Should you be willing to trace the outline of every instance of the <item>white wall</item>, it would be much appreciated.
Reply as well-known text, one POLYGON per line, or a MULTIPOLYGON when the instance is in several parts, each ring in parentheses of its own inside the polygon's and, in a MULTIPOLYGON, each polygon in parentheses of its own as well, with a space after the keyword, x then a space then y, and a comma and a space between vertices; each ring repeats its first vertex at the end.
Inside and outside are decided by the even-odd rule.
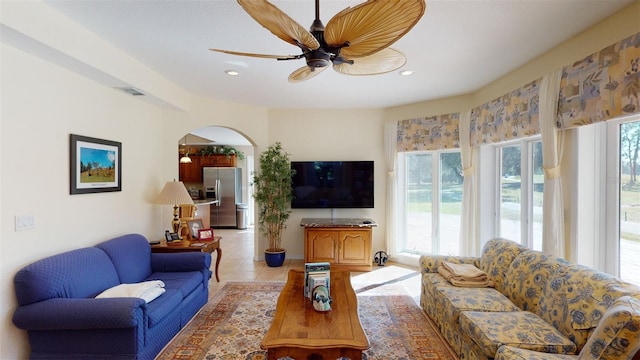
POLYGON ((55 253, 95 244, 111 237, 131 232, 141 233, 148 236, 156 235, 159 227, 161 208, 150 203, 165 181, 159 138, 163 137, 162 112, 125 94, 103 86, 8 46, 3 45, 1 82, 2 92, 2 108, 1 159, 3 180, 1 186, 2 206, 0 250, 0 307, 2 311, 2 344, 0 359, 27 358, 26 333, 12 326, 11 317, 16 305, 12 279, 16 271, 30 262, 55 253), (122 142, 122 192, 69 196, 69 137, 71 133, 122 142), (14 215, 29 214, 35 217, 35 230, 14 232, 14 215))
MULTIPOLYGON (((384 127, 383 112, 379 110, 359 109, 355 110, 273 110, 269 111, 269 122, 270 144, 280 141, 285 151, 289 153, 292 161, 353 160, 374 160, 374 195, 375 209, 337 209, 334 216, 346 218, 371 218, 380 225, 373 228, 373 250, 383 249, 385 229, 385 163, 382 144, 384 127)), ((304 259, 304 229, 300 225, 301 219, 311 217, 331 218, 332 214, 330 209, 293 209, 283 237, 283 247, 287 249, 287 259, 304 259)), ((255 254, 260 257, 267 243, 261 240, 259 252, 255 254)))
MULTIPOLYGON (((16 49, 3 41, 0 56, 1 67, 0 80, 1 105, 0 116, 0 279, 2 318, 0 326, 0 359, 20 359, 29 357, 26 334, 12 325, 11 316, 16 306, 12 278, 18 269, 30 262, 59 252, 95 244, 111 237, 130 232, 137 232, 151 238, 159 237, 172 216, 170 207, 150 203, 166 181, 177 177, 178 167, 175 157, 176 143, 181 136, 190 130, 210 125, 228 126, 245 134, 256 147, 255 155, 276 141, 281 141, 294 160, 333 159, 370 159, 376 162, 376 208, 363 210, 337 210, 337 217, 371 217, 381 224, 374 231, 374 250, 383 247, 385 228, 383 130, 384 120, 396 120, 461 111, 510 91, 560 66, 565 65, 637 31, 638 2, 606 21, 529 64, 471 95, 415 104, 384 110, 270 110, 191 96, 114 50, 105 42, 98 44, 89 34, 45 11, 33 2, 2 2, 2 26, 22 27, 24 33, 79 61, 89 62, 96 69, 127 80, 150 93, 180 110, 169 110, 146 103, 16 49), (123 145, 123 192, 70 196, 68 190, 69 133, 120 141, 123 145), (35 216, 36 228, 30 231, 14 232, 13 215, 28 214, 35 216)), ((290 257, 301 258, 303 253, 301 217, 330 217, 327 210, 296 210, 292 215, 284 241, 290 257)), ((259 255, 265 245, 261 241, 255 248, 259 255)))

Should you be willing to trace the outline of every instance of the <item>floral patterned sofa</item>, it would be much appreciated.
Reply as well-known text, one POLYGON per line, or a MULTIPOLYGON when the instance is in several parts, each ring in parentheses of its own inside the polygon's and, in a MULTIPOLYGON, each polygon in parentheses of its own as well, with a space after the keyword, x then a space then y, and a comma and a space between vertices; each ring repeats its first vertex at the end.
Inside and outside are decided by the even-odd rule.
POLYGON ((438 326, 440 331, 461 359, 625 359, 640 359, 640 353, 634 356, 640 348, 640 287, 624 282, 617 278, 588 267, 569 263, 565 260, 546 255, 505 239, 492 239, 484 245, 481 257, 422 256, 420 262, 422 277, 421 305, 438 326), (453 286, 436 271, 443 261, 461 264, 472 264, 485 272, 495 284, 495 288, 470 288, 453 286))

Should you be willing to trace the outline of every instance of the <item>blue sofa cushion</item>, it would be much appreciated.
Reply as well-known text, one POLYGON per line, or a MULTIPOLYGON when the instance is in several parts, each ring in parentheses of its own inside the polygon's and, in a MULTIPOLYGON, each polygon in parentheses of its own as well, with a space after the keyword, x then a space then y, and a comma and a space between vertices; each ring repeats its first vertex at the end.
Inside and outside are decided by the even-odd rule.
POLYGON ((150 328, 161 322, 167 316, 175 312, 182 302, 182 294, 176 289, 169 289, 164 294, 147 304, 148 322, 149 329, 150 328))
POLYGON ((120 283, 115 267, 105 252, 96 248, 83 248, 52 256, 35 262, 18 271, 14 278, 15 291, 19 305, 26 305, 53 298, 82 298, 93 297, 104 290, 120 283))
POLYGON ((182 297, 186 298, 190 293, 203 284, 203 276, 201 272, 195 271, 191 271, 189 272, 157 272, 152 274, 147 280, 162 280, 165 284, 165 289, 169 290, 174 289, 180 291, 182 297))
POLYGON ((109 256, 115 267, 121 283, 134 283, 141 282, 152 273, 151 266, 151 249, 149 244, 145 237, 139 234, 128 234, 98 244, 96 247, 101 249, 109 256))

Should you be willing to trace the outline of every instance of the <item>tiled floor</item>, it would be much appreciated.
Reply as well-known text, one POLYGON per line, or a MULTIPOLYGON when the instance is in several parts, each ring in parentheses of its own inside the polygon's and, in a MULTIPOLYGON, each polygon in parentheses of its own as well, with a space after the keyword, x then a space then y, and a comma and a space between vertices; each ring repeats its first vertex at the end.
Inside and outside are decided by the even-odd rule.
MULTIPOLYGON (((305 260, 285 260, 285 264, 281 267, 275 268, 268 267, 264 261, 253 261, 254 238, 253 227, 246 230, 226 229, 216 229, 215 234, 221 236, 222 257, 219 268, 220 283, 216 282, 214 277, 211 282, 210 291, 211 297, 229 281, 277 281, 282 282, 286 281, 287 274, 289 269, 303 269, 305 260)), ((411 296, 418 302, 420 290, 420 278, 418 269, 398 264, 387 262, 385 266, 378 266, 374 263, 372 272, 352 272, 352 284, 357 293, 359 288, 389 283, 401 283, 411 296)))

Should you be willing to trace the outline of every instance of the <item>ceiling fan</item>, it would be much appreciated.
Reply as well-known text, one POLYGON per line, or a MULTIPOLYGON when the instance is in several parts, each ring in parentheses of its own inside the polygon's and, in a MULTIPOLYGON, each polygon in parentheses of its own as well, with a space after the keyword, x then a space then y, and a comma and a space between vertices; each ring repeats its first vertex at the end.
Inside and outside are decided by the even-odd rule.
POLYGON ((325 28, 319 17, 319 0, 315 0, 315 19, 308 31, 274 5, 265 0, 237 0, 243 9, 257 22, 281 39, 301 49, 302 53, 298 55, 277 55, 248 53, 218 49, 209 49, 213 51, 234 55, 285 60, 306 59, 307 66, 298 69, 291 73, 288 80, 294 83, 310 79, 327 68, 330 62, 336 72, 349 75, 375 75, 389 72, 401 68, 406 62, 406 57, 400 52, 389 47, 413 28, 425 12, 426 5, 424 0, 371 0, 343 10, 330 19, 325 28))

